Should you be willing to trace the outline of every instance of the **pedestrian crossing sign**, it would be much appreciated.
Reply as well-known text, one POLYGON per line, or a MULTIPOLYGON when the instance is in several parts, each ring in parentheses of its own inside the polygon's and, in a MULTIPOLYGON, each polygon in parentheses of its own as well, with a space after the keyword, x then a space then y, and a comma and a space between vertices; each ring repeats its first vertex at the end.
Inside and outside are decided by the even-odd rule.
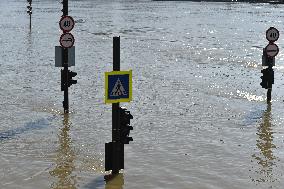
POLYGON ((126 102, 130 102, 132 99, 132 70, 128 70, 130 71, 119 71, 105 72, 105 103, 113 103, 126 102))

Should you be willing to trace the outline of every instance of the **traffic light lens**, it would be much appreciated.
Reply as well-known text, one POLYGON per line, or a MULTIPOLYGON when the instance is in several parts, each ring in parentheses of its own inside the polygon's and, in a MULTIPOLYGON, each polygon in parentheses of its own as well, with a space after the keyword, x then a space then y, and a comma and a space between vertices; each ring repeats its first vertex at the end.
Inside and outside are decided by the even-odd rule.
POLYGON ((68 70, 68 87, 69 87, 73 84, 77 84, 77 80, 74 80, 73 77, 74 77, 78 74, 75 72, 73 72, 68 70))
POLYGON ((126 110, 128 109, 120 107, 119 109, 120 113, 120 118, 119 116, 120 124, 120 142, 124 144, 129 144, 129 141, 133 141, 133 139, 134 138, 130 137, 129 138, 130 130, 133 130, 133 128, 134 127, 130 126, 130 119, 133 119, 133 116, 129 113, 131 112, 126 110))

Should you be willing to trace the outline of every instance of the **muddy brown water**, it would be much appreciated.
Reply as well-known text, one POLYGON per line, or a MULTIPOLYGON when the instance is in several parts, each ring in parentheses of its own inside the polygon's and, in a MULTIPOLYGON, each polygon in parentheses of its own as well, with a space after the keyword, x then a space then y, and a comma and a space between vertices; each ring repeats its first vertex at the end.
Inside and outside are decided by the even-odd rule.
POLYGON ((71 69, 77 72, 78 83, 70 87, 70 112, 69 116, 62 116, 62 106, 63 94, 60 90, 60 69, 54 66, 54 46, 59 45, 59 38, 61 34, 58 23, 61 15, 61 5, 59 1, 43 0, 33 1, 32 30, 29 32, 29 18, 26 12, 26 1, 0 0, 0 8, 0 97, 1 108, 0 115, 0 188, 7 189, 56 188, 81 189, 148 188, 207 189, 282 188, 284 183, 283 172, 284 161, 283 144, 284 95, 283 86, 283 5, 235 3, 177 2, 164 2, 124 0, 109 1, 103 0, 69 0, 69 13, 77 23, 71 33, 75 36, 76 56, 76 66, 71 69), (111 105, 104 103, 104 72, 112 70, 112 36, 121 36, 121 70, 133 69, 133 102, 121 104, 131 111, 134 118, 132 122, 134 129, 131 133, 134 141, 125 147, 125 170, 115 179, 105 184, 104 177, 108 173, 104 171, 104 143, 111 141, 111 105), (260 85, 262 49, 268 44, 265 38, 265 31, 273 25, 280 31, 280 38, 276 43, 281 51, 276 58, 275 77, 272 93, 272 105, 266 105, 266 92, 260 85))

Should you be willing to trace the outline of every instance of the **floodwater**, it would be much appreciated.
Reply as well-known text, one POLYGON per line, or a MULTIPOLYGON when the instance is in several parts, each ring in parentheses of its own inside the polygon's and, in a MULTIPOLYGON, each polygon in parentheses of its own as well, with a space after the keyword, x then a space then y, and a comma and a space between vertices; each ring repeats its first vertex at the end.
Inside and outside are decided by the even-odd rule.
POLYGON ((283 31, 284 5, 237 3, 173 2, 169 1, 161 2, 142 0, 69 0, 69 14, 77 22, 71 33, 75 36, 76 56, 76 66, 71 69, 77 72, 78 84, 70 86, 70 114, 64 116, 62 106, 63 94, 60 90, 60 68, 56 68, 54 62, 55 46, 59 46, 59 38, 61 34, 58 23, 61 16, 62 3, 56 0, 41 0, 33 1, 32 27, 29 31, 29 17, 26 12, 27 1, 1 0, 0 5, 0 110, 0 189, 115 189, 119 188, 128 189, 229 189, 283 188, 284 182, 284 131, 282 127, 284 119, 284 70, 283 61, 284 35, 283 31), (134 140, 125 146, 125 169, 113 180, 106 183, 103 176, 110 173, 104 171, 104 145, 111 140, 111 104, 104 104, 104 72, 112 70, 112 38, 117 35, 121 36, 121 70, 133 69, 133 102, 120 104, 130 110, 134 118, 131 123, 135 129, 130 133, 134 140), (275 77, 272 93, 272 105, 266 105, 266 90, 260 86, 262 48, 269 44, 265 38, 265 31, 272 26, 280 30, 280 38, 276 43, 281 50, 276 58, 275 77))

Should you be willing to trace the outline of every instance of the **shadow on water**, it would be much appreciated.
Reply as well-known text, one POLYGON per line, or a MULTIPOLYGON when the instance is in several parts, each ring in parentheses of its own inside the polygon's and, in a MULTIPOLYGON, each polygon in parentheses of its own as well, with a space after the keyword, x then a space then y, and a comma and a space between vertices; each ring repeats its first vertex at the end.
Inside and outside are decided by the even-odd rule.
POLYGON ((75 153, 72 148, 72 141, 70 135, 69 137, 69 132, 71 124, 70 122, 69 124, 69 119, 68 114, 64 114, 63 127, 62 127, 58 136, 59 138, 59 145, 55 161, 55 167, 48 173, 52 176, 55 177, 57 181, 52 184, 51 187, 53 189, 60 189, 65 188, 72 189, 76 189, 77 180, 76 175, 71 174, 75 169, 75 160, 76 158, 75 153))
POLYGON ((45 118, 37 120, 38 121, 31 122, 24 125, 24 127, 21 127, 8 130, 0 132, 0 142, 6 140, 11 139, 16 136, 22 134, 26 132, 43 129, 48 127, 49 126, 49 122, 53 119, 55 118, 53 117, 52 117, 45 119, 45 118))
POLYGON ((264 113, 263 112, 262 121, 257 129, 257 133, 256 133, 258 137, 256 141, 256 145, 259 152, 256 153, 252 155, 253 160, 257 163, 257 167, 255 167, 255 174, 257 178, 252 178, 252 181, 256 183, 273 182, 277 180, 273 176, 273 167, 276 166, 276 161, 277 157, 273 154, 273 149, 277 148, 276 147, 273 143, 273 134, 272 127, 271 108, 271 104, 267 104, 267 109, 264 113))
POLYGON ((242 125, 247 126, 255 126, 259 121, 262 117, 263 116, 263 112, 262 105, 256 105, 258 106, 253 106, 249 112, 247 114, 246 112, 246 117, 245 117, 242 125))
POLYGON ((112 174, 104 176, 104 181, 103 180, 101 177, 96 179, 84 186, 84 189, 93 189, 98 188, 104 185, 105 184, 105 189, 123 189, 124 181, 123 174, 121 173, 113 175, 112 174), (105 183, 104 182, 105 181, 105 183))

